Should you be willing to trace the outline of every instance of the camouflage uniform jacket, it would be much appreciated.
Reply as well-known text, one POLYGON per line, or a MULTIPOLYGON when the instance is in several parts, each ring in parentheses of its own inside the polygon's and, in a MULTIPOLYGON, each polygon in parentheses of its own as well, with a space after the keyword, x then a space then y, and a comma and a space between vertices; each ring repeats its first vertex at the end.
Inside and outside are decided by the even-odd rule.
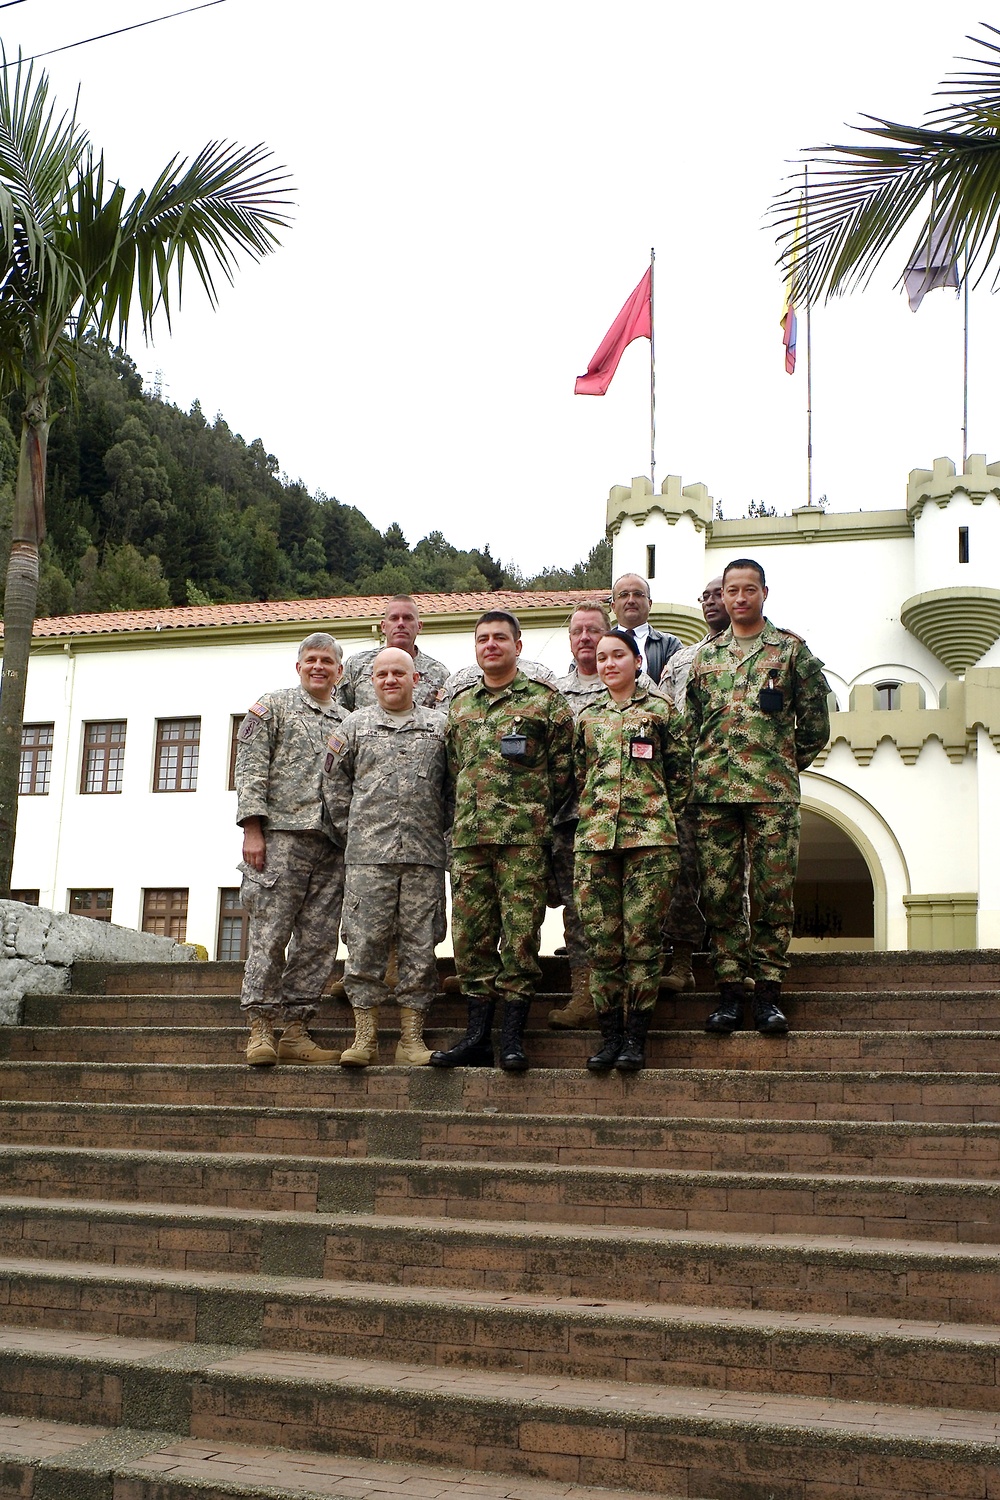
MULTIPOLYGON (((569 703, 575 722, 577 722, 584 708, 605 691, 604 687, 599 678, 588 681, 582 681, 575 661, 568 673, 555 679, 555 685, 569 703)), ((565 830, 568 837, 572 836, 578 816, 577 800, 575 794, 572 801, 556 814, 554 821, 556 826, 571 825, 565 830)))
MULTIPOLYGON (((337 694, 338 701, 347 712, 377 704, 371 677, 372 662, 384 648, 384 644, 361 651, 347 659, 337 694)), ((421 679, 414 689, 414 702, 417 706, 436 707, 440 690, 449 674, 446 666, 418 649, 414 661, 414 666, 421 679)))
POLYGON ((620 705, 606 692, 584 708, 576 728, 574 754, 579 800, 579 820, 575 848, 592 852, 676 845, 675 815, 685 806, 690 788, 690 752, 681 720, 663 694, 640 683, 628 703, 620 705), (652 741, 649 759, 633 755, 633 740, 652 741))
MULTIPOLYGON (((482 668, 474 663, 457 670, 448 677, 439 691, 437 698, 437 706, 446 712, 455 695, 467 687, 481 681, 482 677, 482 668)), ((555 673, 542 663, 522 659, 518 659, 518 668, 526 678, 555 687, 557 681, 555 673)))
POLYGON ((242 825, 250 817, 260 817, 271 831, 296 832, 324 830, 321 790, 322 767, 329 735, 346 715, 336 701, 320 704, 299 686, 263 694, 247 713, 238 729, 235 774, 237 797, 237 822, 242 825))
POLYGON ((483 845, 521 845, 551 842, 553 816, 573 795, 572 746, 572 714, 564 698, 555 689, 518 671, 512 682, 495 694, 481 681, 457 693, 449 709, 446 733, 449 772, 454 784, 455 811, 451 837, 454 849, 483 845), (523 735, 527 742, 524 760, 506 760, 501 753, 502 736, 523 735))
POLYGON ((820 663, 799 636, 765 622, 761 634, 751 641, 735 641, 730 627, 699 649, 691 669, 686 701, 694 758, 692 802, 700 804, 799 803, 799 772, 809 765, 829 738, 828 686, 820 663), (759 703, 760 691, 774 686, 784 699, 776 712, 764 712, 759 703))
POLYGON ((399 725, 377 703, 348 715, 330 735, 324 763, 323 798, 336 844, 344 844, 347 863, 370 864, 401 863, 444 867, 445 715, 436 711, 414 705, 411 717, 399 725))
POLYGON ((573 713, 574 721, 578 721, 583 708, 604 691, 603 685, 597 677, 587 680, 581 679, 578 668, 575 661, 569 671, 561 677, 557 677, 554 684, 567 700, 573 713))
POLYGON ((683 713, 685 709, 686 691, 692 665, 699 650, 714 638, 707 634, 695 645, 683 647, 672 655, 664 667, 659 680, 659 687, 670 699, 679 713, 683 713))

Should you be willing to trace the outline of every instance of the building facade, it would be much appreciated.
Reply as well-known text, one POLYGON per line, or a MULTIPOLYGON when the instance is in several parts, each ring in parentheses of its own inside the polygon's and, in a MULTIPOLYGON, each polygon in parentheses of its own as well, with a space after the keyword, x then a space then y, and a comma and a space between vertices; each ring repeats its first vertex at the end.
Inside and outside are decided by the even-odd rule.
POLYGON ((1000 466, 973 454, 960 475, 946 458, 910 473, 904 508, 832 514, 808 505, 785 517, 720 521, 705 486, 669 477, 656 495, 644 477, 610 491, 607 526, 614 542, 614 572, 636 571, 651 577, 656 621, 687 637, 699 624, 695 601, 705 582, 736 557, 751 555, 765 569, 770 593, 765 610, 772 622, 800 633, 824 662, 835 700, 830 744, 803 778, 803 848, 796 898, 798 946, 905 948, 1000 947, 1000 855, 996 835, 1000 798, 1000 593, 1000 466))
MULTIPOLYGON (((806 506, 785 517, 720 521, 707 488, 669 476, 656 494, 644 477, 610 491, 607 514, 616 575, 633 570, 651 579, 654 623, 694 642, 704 631, 697 599, 705 583, 735 557, 750 555, 764 567, 770 592, 766 612, 775 624, 796 630, 824 661, 834 697, 831 743, 803 779, 803 834, 794 942, 797 948, 1000 948, 1000 590, 993 586, 1000 549, 1000 467, 975 454, 960 475, 947 459, 911 473, 904 507, 834 514, 806 506)), ((374 643, 385 600, 346 598, 61 617, 37 622, 28 682, 14 888, 25 899, 202 944, 212 957, 240 958, 247 928, 239 903, 240 840, 232 784, 236 725, 262 691, 294 683, 295 645, 313 629, 330 630, 349 655, 374 643)), ((573 606, 591 593, 422 595, 422 648, 454 670, 472 661, 472 629, 479 612, 498 605, 516 610, 524 628, 524 655, 563 673, 569 663, 566 628, 573 606)), ((542 940, 548 951, 561 940, 560 921, 551 913, 542 940)))

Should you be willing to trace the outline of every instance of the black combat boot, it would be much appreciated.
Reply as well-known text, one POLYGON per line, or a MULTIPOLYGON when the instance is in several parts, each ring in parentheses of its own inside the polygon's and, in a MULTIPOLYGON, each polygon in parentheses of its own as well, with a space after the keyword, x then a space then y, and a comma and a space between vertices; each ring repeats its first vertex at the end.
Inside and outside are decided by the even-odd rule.
POLYGON ((630 1005, 626 1019, 624 1033, 624 1043, 614 1065, 620 1071, 637 1071, 645 1066, 645 1043, 647 1034, 653 1015, 653 1009, 635 1010, 630 1005))
POLYGON ((787 1033, 789 1029, 788 1020, 777 1004, 781 988, 778 981, 757 979, 753 997, 753 1018, 756 1029, 761 1033, 774 1035, 787 1033))
POLYGON ((507 997, 504 1004, 499 1052, 499 1066, 506 1071, 526 1071, 530 1065, 523 1048, 523 1036, 530 1008, 530 999, 507 997))
POLYGON ((494 1056, 492 1042, 492 1031, 495 1009, 495 1000, 467 998, 468 1022, 466 1035, 450 1049, 431 1052, 429 1066, 448 1068, 455 1067, 494 1067, 494 1056))
POLYGON ((597 1017, 603 1041, 601 1049, 587 1059, 586 1066, 590 1071, 602 1071, 612 1068, 616 1063, 624 1041, 624 1015, 622 1006, 618 1005, 598 1012, 597 1017))
POLYGON ((706 1020, 705 1027, 706 1032, 729 1033, 742 1027, 745 992, 741 982, 725 981, 719 984, 720 1003, 716 1009, 706 1020))

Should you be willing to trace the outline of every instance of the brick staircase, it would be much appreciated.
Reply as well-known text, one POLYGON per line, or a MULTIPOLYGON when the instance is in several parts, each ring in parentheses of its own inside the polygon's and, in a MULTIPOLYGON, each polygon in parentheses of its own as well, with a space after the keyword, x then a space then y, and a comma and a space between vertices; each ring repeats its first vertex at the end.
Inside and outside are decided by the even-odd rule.
MULTIPOLYGON (((705 1036, 706 992, 660 1002, 647 1071, 629 1079, 582 1070, 592 1036, 544 1029, 550 998, 538 1000, 527 1075, 391 1067, 395 1034, 385 1036, 380 1068, 247 1069, 236 1008, 237 965, 76 966, 73 994, 27 999, 21 1027, 0 1028, 0 1500, 222 1500, 223 1496, 419 1500, 609 1500, 639 1493, 702 1500, 940 1500, 1000 1497, 1000 1100, 1000 954, 857 954, 797 959, 788 987, 789 1037, 705 1036)), ((431 1044, 447 1044, 461 1022, 457 1001, 439 999, 431 1044)), ((349 1011, 332 1001, 318 1039, 343 1046, 349 1011)), ((547 989, 566 990, 565 969, 547 962, 547 989)))

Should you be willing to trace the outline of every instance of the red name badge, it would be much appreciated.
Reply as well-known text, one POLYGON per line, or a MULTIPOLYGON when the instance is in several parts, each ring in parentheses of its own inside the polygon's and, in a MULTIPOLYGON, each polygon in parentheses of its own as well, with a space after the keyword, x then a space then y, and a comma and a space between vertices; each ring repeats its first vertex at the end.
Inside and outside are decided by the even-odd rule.
POLYGON ((654 746, 651 740, 643 738, 636 738, 631 741, 630 747, 631 757, 635 759, 644 760, 652 760, 654 751, 654 746))

